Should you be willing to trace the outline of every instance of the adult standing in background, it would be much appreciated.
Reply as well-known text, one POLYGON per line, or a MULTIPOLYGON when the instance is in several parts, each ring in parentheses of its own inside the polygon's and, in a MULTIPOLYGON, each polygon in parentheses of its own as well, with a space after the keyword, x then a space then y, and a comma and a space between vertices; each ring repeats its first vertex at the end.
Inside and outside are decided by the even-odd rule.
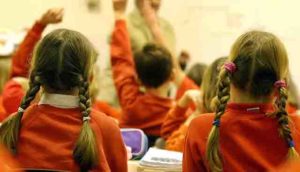
MULTIPOLYGON (((161 4, 161 0, 135 0, 135 9, 127 17, 127 28, 130 35, 130 40, 132 48, 132 52, 134 53, 142 49, 145 44, 150 43, 156 43, 166 45, 169 50, 174 54, 176 53, 175 42, 175 36, 173 28, 170 23, 166 20, 158 16, 158 12, 161 4), (163 41, 162 38, 156 35, 163 35, 163 41), (156 26, 159 25, 159 27, 156 26)), ((111 78, 111 65, 101 74, 101 82, 99 86, 100 93, 99 97, 100 99, 108 102, 112 105, 117 107, 119 103, 118 103, 114 86, 113 82, 111 78), (100 91, 104 89, 106 91, 100 91)))
POLYGON ((161 0, 135 0, 135 4, 136 8, 129 14, 128 19, 128 29, 130 34, 131 44, 133 52, 136 52, 142 49, 145 44, 150 42, 155 43, 160 43, 155 36, 154 32, 158 32, 153 25, 158 24, 163 35, 165 40, 164 40, 166 45, 169 50, 175 53, 176 49, 175 46, 176 42, 175 37, 174 30, 171 24, 166 20, 158 16, 158 12, 161 4, 161 0))

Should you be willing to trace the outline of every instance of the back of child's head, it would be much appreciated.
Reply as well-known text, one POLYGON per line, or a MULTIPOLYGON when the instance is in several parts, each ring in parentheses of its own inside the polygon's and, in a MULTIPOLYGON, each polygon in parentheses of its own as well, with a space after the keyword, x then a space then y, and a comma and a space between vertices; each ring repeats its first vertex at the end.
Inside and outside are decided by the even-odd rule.
POLYGON ((272 96, 275 90, 278 92, 278 97, 276 102, 277 110, 274 114, 276 115, 279 125, 279 133, 286 141, 289 148, 288 156, 291 157, 297 156, 297 152, 295 151, 291 134, 288 124, 288 115, 285 109, 285 106, 287 98, 287 92, 285 82, 288 72, 288 59, 286 51, 281 41, 274 35, 267 32, 255 31, 251 31, 240 36, 234 44, 231 50, 228 61, 220 71, 218 84, 215 119, 208 139, 206 154, 210 167, 212 171, 222 171, 222 161, 220 157, 219 147, 219 128, 221 124, 221 118, 225 111, 227 103, 230 98, 230 86, 231 84, 236 88, 248 95, 254 100, 268 100, 272 103, 272 96))
POLYGON ((204 75, 204 73, 207 67, 207 65, 201 63, 197 63, 195 64, 191 67, 187 73, 187 76, 191 79, 198 85, 200 86, 202 82, 204 75))
POLYGON ((33 59, 31 75, 31 81, 34 81, 38 79, 40 84, 47 89, 59 91, 70 91, 75 88, 77 88, 84 82, 88 82, 88 78, 92 70, 92 66, 95 60, 94 51, 89 41, 82 35, 78 32, 62 29, 57 30, 49 34, 41 41, 36 49, 35 54, 33 59))
POLYGON ((143 85, 148 88, 158 88, 169 80, 171 79, 173 65, 171 53, 165 48, 161 46, 154 44, 146 44, 140 52, 137 52, 134 56, 135 63, 138 76, 138 77, 143 85))
POLYGON ((273 86, 276 81, 286 79, 288 71, 288 60, 286 51, 283 45, 280 40, 270 33, 254 31, 248 33, 241 36, 233 46, 229 59, 230 61, 234 62, 238 70, 238 72, 233 73, 231 80, 234 86, 241 90, 246 91, 255 98, 265 96, 269 96, 273 90, 273 86))
POLYGON ((58 29, 45 36, 36 48, 33 58, 31 69, 29 88, 21 103, 18 113, 14 115, 3 124, 0 129, 0 136, 1 142, 5 145, 12 151, 16 151, 22 117, 24 111, 30 104, 42 86, 46 92, 61 94, 73 94, 79 91, 79 106, 82 112, 83 124, 79 137, 74 148, 73 155, 75 161, 79 164, 81 169, 89 169, 97 165, 98 161, 95 136, 89 124, 90 108, 91 104, 89 92, 89 84, 90 76, 96 56, 95 50, 92 45, 83 35, 78 32, 65 29, 58 29))
POLYGON ((228 58, 226 57, 222 57, 217 59, 210 65, 209 65, 203 75, 203 80, 201 86, 203 102, 203 113, 211 112, 215 111, 215 101, 216 97, 217 87, 218 76, 222 66, 226 60, 228 58))

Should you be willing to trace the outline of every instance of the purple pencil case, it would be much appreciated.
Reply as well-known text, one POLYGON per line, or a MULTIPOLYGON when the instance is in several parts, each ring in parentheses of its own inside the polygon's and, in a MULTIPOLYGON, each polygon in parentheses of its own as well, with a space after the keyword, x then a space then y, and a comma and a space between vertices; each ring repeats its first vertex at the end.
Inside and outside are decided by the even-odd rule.
POLYGON ((148 139, 144 132, 142 130, 138 129, 133 129, 130 128, 126 129, 121 129, 121 134, 124 142, 126 146, 130 147, 132 150, 132 154, 134 158, 138 158, 143 156, 147 151, 148 147, 148 139))

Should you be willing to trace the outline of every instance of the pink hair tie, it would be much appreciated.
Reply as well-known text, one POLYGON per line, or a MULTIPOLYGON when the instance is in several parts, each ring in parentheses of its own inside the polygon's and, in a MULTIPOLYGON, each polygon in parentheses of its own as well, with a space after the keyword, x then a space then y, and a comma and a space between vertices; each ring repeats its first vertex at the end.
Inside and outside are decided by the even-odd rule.
POLYGON ((228 62, 224 64, 224 67, 229 73, 234 74, 232 73, 236 72, 237 69, 235 64, 232 62, 228 62))
POLYGON ((274 83, 275 88, 279 88, 283 87, 286 88, 287 86, 286 82, 283 80, 279 80, 274 83))

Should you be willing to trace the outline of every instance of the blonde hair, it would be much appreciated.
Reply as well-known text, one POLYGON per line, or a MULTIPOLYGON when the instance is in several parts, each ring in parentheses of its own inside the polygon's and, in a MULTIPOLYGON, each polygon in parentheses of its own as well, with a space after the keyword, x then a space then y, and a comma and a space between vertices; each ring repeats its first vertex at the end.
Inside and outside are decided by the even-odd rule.
POLYGON ((204 108, 201 113, 214 112, 215 110, 215 103, 217 89, 216 84, 217 86, 218 77, 217 77, 220 71, 221 67, 224 63, 226 61, 227 57, 221 57, 216 60, 209 66, 208 67, 204 73, 203 78, 202 84, 201 85, 201 89, 203 93, 202 97, 203 99, 203 106, 204 108))
POLYGON ((298 95, 298 91, 296 86, 291 76, 292 75, 289 75, 288 90, 288 103, 294 107, 298 109, 299 107, 298 95))
POLYGON ((9 57, 1 57, 0 55, 0 95, 2 92, 5 84, 9 79, 9 73, 11 69, 11 58, 9 57))
MULTIPOLYGON (((288 72, 288 60, 287 53, 281 41, 274 35, 268 32, 256 31, 251 31, 242 35, 237 39, 232 48, 228 60, 236 65, 237 69, 236 73, 231 73, 223 67, 220 72, 217 87, 216 111, 215 115, 214 124, 209 135, 207 145, 206 155, 211 171, 222 171, 222 161, 220 151, 219 139, 220 135, 219 130, 220 120, 225 111, 227 103, 230 98, 230 84, 232 83, 235 87, 248 93, 256 99, 263 98, 270 95, 274 90, 274 83, 279 80, 286 80, 288 72)), ((279 94, 276 102, 277 110, 275 114, 278 120, 279 126, 279 133, 287 142, 289 144, 293 143, 290 130, 288 126, 288 115, 285 109, 287 98, 287 91, 285 87, 278 87, 277 90, 279 94)), ((293 145, 289 145, 288 157, 297 157, 298 155, 293 145)))
POLYGON ((58 29, 48 34, 38 45, 35 50, 32 63, 29 84, 29 88, 21 103, 19 110, 16 115, 14 115, 5 121, 0 128, 0 141, 9 149, 16 154, 17 149, 17 145, 23 113, 29 106, 31 102, 39 91, 41 86, 47 91, 47 89, 52 90, 55 92, 69 92, 77 88, 79 89, 79 106, 80 106, 83 119, 83 125, 73 151, 73 156, 75 160, 79 165, 82 171, 86 171, 98 165, 98 153, 95 135, 89 123, 91 108, 91 102, 89 90, 89 79, 94 62, 95 62, 96 54, 92 45, 83 35, 78 32, 65 29, 58 29))

